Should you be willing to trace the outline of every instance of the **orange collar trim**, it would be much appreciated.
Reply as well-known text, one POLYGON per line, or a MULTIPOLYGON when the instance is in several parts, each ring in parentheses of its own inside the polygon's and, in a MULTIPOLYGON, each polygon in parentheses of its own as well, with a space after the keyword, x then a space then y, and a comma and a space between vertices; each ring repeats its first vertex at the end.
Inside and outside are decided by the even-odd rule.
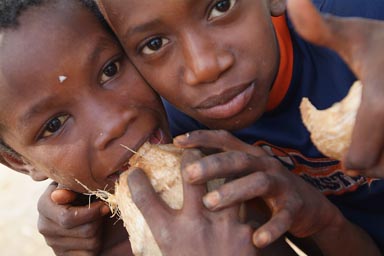
POLYGON ((280 51, 280 60, 278 72, 269 95, 266 110, 270 111, 276 108, 281 102, 285 96, 287 92, 292 79, 293 63, 293 50, 291 38, 286 21, 285 15, 277 17, 272 17, 272 21, 274 26, 277 39, 280 51))

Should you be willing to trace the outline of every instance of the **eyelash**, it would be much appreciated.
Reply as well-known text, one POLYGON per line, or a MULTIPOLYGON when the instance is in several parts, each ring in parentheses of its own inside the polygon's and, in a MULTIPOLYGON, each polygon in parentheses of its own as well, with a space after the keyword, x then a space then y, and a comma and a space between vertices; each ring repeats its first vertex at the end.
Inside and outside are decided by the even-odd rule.
MULTIPOLYGON (((169 39, 160 36, 156 36, 151 38, 144 43, 142 47, 139 47, 139 51, 141 54, 149 56, 157 52, 167 44, 169 43, 169 39), (151 47, 155 48, 157 49, 151 49, 151 47)), ((218 0, 220 1, 216 1, 209 11, 209 15, 208 20, 212 20, 218 17, 223 15, 233 8, 237 0, 218 0), (212 14, 218 6, 218 5, 222 3, 226 3, 229 2, 229 4, 228 9, 224 10, 223 12, 219 11, 218 15, 212 18, 211 16, 212 14)))
POLYGON ((66 121, 68 120, 70 116, 67 114, 63 114, 56 116, 47 121, 47 122, 43 127, 43 128, 38 137, 38 139, 45 139, 52 136, 56 133, 61 130, 66 121), (53 123, 57 121, 59 121, 59 123, 53 123), (59 125, 59 127, 56 126, 59 125))
POLYGON ((121 67, 121 57, 118 57, 107 63, 102 69, 99 76, 99 82, 100 84, 104 84, 118 75, 120 71, 121 67), (113 74, 107 74, 107 72, 111 72, 112 70, 113 74), (114 68, 111 70, 107 70, 111 68, 114 68))
POLYGON ((235 4, 237 0, 218 0, 220 1, 216 1, 209 10, 208 14, 208 20, 212 20, 217 18, 215 17, 219 17, 226 14, 226 13, 232 9, 235 4), (218 11, 216 8, 220 7, 218 5, 223 3, 225 3, 223 4, 229 3, 229 6, 226 6, 227 9, 223 11, 218 11), (211 16, 216 9, 217 15, 218 16, 213 17, 211 16))
POLYGON ((140 53, 146 55, 150 55, 155 53, 158 51, 165 45, 169 42, 169 39, 159 36, 155 37, 153 37, 146 41, 143 46, 139 49, 140 53), (152 43, 156 43, 156 42, 160 44, 160 46, 158 45, 149 45, 152 43), (158 49, 151 49, 151 47, 158 47, 158 49), (161 40, 161 42, 157 41, 160 40, 161 40))

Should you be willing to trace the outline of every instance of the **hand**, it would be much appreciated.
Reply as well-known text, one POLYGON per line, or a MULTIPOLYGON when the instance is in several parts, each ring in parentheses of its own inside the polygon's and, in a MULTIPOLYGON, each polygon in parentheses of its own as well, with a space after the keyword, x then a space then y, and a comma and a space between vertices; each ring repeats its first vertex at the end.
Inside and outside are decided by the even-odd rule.
POLYGON ((39 217, 38 224, 39 231, 44 237, 48 245, 52 248, 56 255, 98 255, 102 245, 101 241, 103 217, 109 213, 109 209, 103 202, 99 201, 88 204, 87 202, 81 206, 73 206, 77 199, 79 199, 80 195, 69 190, 59 188, 56 183, 52 183, 46 190, 40 198, 38 204, 39 217))
MULTIPOLYGON (((202 205, 201 198, 206 191, 205 185, 192 185, 184 183, 184 204, 182 210, 174 210, 167 206, 156 193, 153 189, 144 173, 139 169, 135 169, 128 175, 128 182, 133 200, 140 210, 147 222, 160 248, 164 255, 196 255, 200 256, 209 255, 256 255, 257 251, 251 241, 252 229, 247 225, 240 223, 238 214, 239 206, 237 205, 214 213, 209 211, 202 205)), ((182 167, 201 156, 196 150, 186 150, 183 156, 182 167)))
POLYGON ((223 185, 215 191, 209 193, 203 198, 205 206, 212 210, 219 210, 238 203, 258 197, 263 199, 272 212, 272 217, 253 233, 253 241, 256 246, 261 248, 267 246, 288 231, 296 237, 308 237, 344 219, 339 210, 324 197, 320 192, 284 167, 278 160, 270 156, 259 147, 246 144, 225 131, 213 131, 201 130, 177 137, 173 140, 175 145, 186 148, 195 147, 211 149, 222 152, 210 155, 196 161, 185 167, 185 179, 194 184, 201 184, 216 177, 241 177, 223 185))
POLYGON ((345 157, 344 163, 346 170, 353 170, 346 173, 353 175, 361 175, 373 177, 384 177, 384 135, 383 131, 384 127, 384 88, 383 84, 384 78, 384 72, 381 71, 384 64, 384 54, 382 54, 382 43, 384 40, 384 21, 373 20, 361 18, 343 18, 330 15, 321 16, 320 14, 312 4, 310 0, 289 0, 287 3, 288 13, 298 33, 305 39, 315 44, 329 48, 335 51, 340 55, 363 84, 363 95, 361 104, 357 114, 355 127, 353 131, 351 145, 349 150, 345 157))

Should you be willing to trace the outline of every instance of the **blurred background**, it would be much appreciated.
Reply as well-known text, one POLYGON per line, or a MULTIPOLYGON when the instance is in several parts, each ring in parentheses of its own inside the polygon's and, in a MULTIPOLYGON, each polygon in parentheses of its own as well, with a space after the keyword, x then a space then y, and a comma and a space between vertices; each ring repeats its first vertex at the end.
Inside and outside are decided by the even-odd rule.
POLYGON ((0 255, 9 256, 54 256, 53 252, 46 244, 43 236, 38 233, 37 228, 37 220, 38 216, 37 209, 37 202, 39 197, 46 188, 50 181, 38 182, 32 180, 29 176, 18 173, 0 165, 0 255))

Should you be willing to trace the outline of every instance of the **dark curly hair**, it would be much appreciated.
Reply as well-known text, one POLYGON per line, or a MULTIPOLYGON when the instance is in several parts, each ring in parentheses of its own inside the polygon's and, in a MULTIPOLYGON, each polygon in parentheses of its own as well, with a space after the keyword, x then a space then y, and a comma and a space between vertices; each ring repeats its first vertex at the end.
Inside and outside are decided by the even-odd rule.
MULTIPOLYGON (((24 11, 33 6, 41 5, 50 1, 59 1, 57 0, 0 0, 0 29, 13 28, 17 28, 18 24, 18 19, 23 12, 24 11)), ((77 0, 92 11, 98 18, 103 24, 105 26, 109 29, 107 24, 104 19, 96 4, 93 0, 77 0)), ((62 0, 65 1, 69 0, 62 0)))

